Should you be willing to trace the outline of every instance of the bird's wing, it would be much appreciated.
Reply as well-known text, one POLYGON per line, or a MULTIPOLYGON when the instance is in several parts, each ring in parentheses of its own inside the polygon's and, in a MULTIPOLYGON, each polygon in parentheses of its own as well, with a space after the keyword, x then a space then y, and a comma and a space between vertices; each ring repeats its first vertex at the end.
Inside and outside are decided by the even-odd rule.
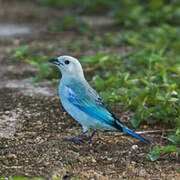
POLYGON ((114 120, 115 120, 112 113, 110 111, 107 106, 104 102, 98 95, 91 87, 88 87, 84 88, 84 87, 66 86, 67 97, 68 101, 85 113, 94 118, 101 121, 114 126, 114 120))
POLYGON ((91 87, 85 86, 88 88, 83 88, 75 86, 70 86, 72 87, 66 86, 67 97, 68 101, 78 108, 79 109, 95 119, 108 124, 115 127, 120 130, 129 134, 143 141, 144 143, 149 144, 150 144, 150 142, 134 132, 125 126, 118 120, 115 117, 111 111, 104 102, 98 95, 91 87))

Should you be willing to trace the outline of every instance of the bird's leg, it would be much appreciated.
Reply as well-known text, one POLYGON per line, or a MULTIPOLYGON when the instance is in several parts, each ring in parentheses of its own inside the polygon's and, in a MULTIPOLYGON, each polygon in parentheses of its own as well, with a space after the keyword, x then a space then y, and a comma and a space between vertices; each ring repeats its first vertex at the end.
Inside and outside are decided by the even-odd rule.
POLYGON ((80 137, 86 136, 84 134, 88 132, 86 131, 84 131, 82 132, 76 136, 72 138, 67 138, 63 140, 68 141, 70 141, 78 144, 82 144, 82 142, 77 139, 80 137))
POLYGON ((82 138, 88 141, 92 142, 92 138, 95 134, 96 130, 94 130, 92 134, 89 136, 83 135, 85 134, 81 135, 82 138))

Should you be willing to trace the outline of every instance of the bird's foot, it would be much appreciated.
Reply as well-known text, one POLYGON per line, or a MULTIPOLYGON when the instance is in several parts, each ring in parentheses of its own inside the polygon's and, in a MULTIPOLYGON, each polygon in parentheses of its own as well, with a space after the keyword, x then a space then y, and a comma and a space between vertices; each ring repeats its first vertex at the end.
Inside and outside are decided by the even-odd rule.
POLYGON ((74 138, 76 137, 72 138, 65 138, 64 141, 74 142, 75 144, 82 145, 83 143, 82 142, 77 139, 79 138, 74 138))
POLYGON ((92 142, 92 136, 90 136, 82 135, 81 138, 87 141, 92 142))
POLYGON ((89 136, 84 135, 84 134, 80 136, 83 138, 83 139, 89 141, 91 144, 92 140, 92 139, 96 131, 94 130, 92 134, 89 136))
POLYGON ((87 136, 84 134, 88 132, 86 131, 82 132, 78 135, 72 138, 67 139, 69 138, 64 139, 64 141, 68 141, 73 142, 77 144, 82 145, 83 143, 77 139, 80 138, 81 138, 90 142, 91 143, 92 142, 92 138, 94 135, 96 131, 94 130, 92 134, 89 136, 87 136))

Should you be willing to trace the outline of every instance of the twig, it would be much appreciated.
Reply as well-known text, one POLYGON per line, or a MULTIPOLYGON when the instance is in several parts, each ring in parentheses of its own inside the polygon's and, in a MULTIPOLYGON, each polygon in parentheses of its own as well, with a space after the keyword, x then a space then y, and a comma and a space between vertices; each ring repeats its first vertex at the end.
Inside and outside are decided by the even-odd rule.
POLYGON ((155 134, 163 133, 172 132, 176 132, 176 130, 172 129, 167 129, 163 130, 155 130, 143 131, 136 132, 139 134, 152 134, 157 133, 155 134))
MULTIPOLYGON (((171 129, 167 129, 163 130, 156 130, 142 131, 136 131, 136 133, 140 135, 145 134, 158 134, 171 132, 175 132, 177 130, 171 129)), ((124 136, 129 135, 126 133, 122 132, 117 134, 119 137, 119 135, 124 136)))

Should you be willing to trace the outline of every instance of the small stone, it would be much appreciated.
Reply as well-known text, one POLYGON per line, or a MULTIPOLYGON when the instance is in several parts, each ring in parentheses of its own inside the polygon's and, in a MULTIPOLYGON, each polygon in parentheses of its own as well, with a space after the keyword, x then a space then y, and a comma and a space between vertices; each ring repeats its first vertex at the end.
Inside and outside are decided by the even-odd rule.
POLYGON ((44 162, 44 165, 47 166, 51 163, 48 162, 44 162))
POLYGON ((6 118, 7 117, 3 114, 1 117, 2 120, 5 120, 6 118))
POLYGON ((94 163, 98 162, 93 158, 92 161, 94 163))
POLYGON ((23 104, 20 103, 19 102, 17 106, 19 107, 23 104))
POLYGON ((42 125, 42 122, 41 121, 37 121, 37 125, 40 126, 42 125))
POLYGON ((40 143, 41 138, 39 135, 36 139, 37 144, 39 141, 40 143))
POLYGON ((146 125, 142 126, 146 129, 149 127, 146 125))
POLYGON ((177 96, 179 94, 177 92, 173 90, 172 93, 173 96, 177 96))
POLYGON ((59 97, 57 95, 55 98, 58 103, 59 101, 59 97))
POLYGON ((139 172, 139 176, 144 176, 148 173, 144 170, 146 169, 141 169, 139 172))
POLYGON ((13 159, 18 157, 14 154, 11 154, 11 153, 7 155, 7 159, 13 159))
POLYGON ((11 111, 5 111, 5 115, 8 115, 10 112, 11 111))
POLYGON ((132 148, 134 150, 138 148, 138 145, 133 145, 132 148))

